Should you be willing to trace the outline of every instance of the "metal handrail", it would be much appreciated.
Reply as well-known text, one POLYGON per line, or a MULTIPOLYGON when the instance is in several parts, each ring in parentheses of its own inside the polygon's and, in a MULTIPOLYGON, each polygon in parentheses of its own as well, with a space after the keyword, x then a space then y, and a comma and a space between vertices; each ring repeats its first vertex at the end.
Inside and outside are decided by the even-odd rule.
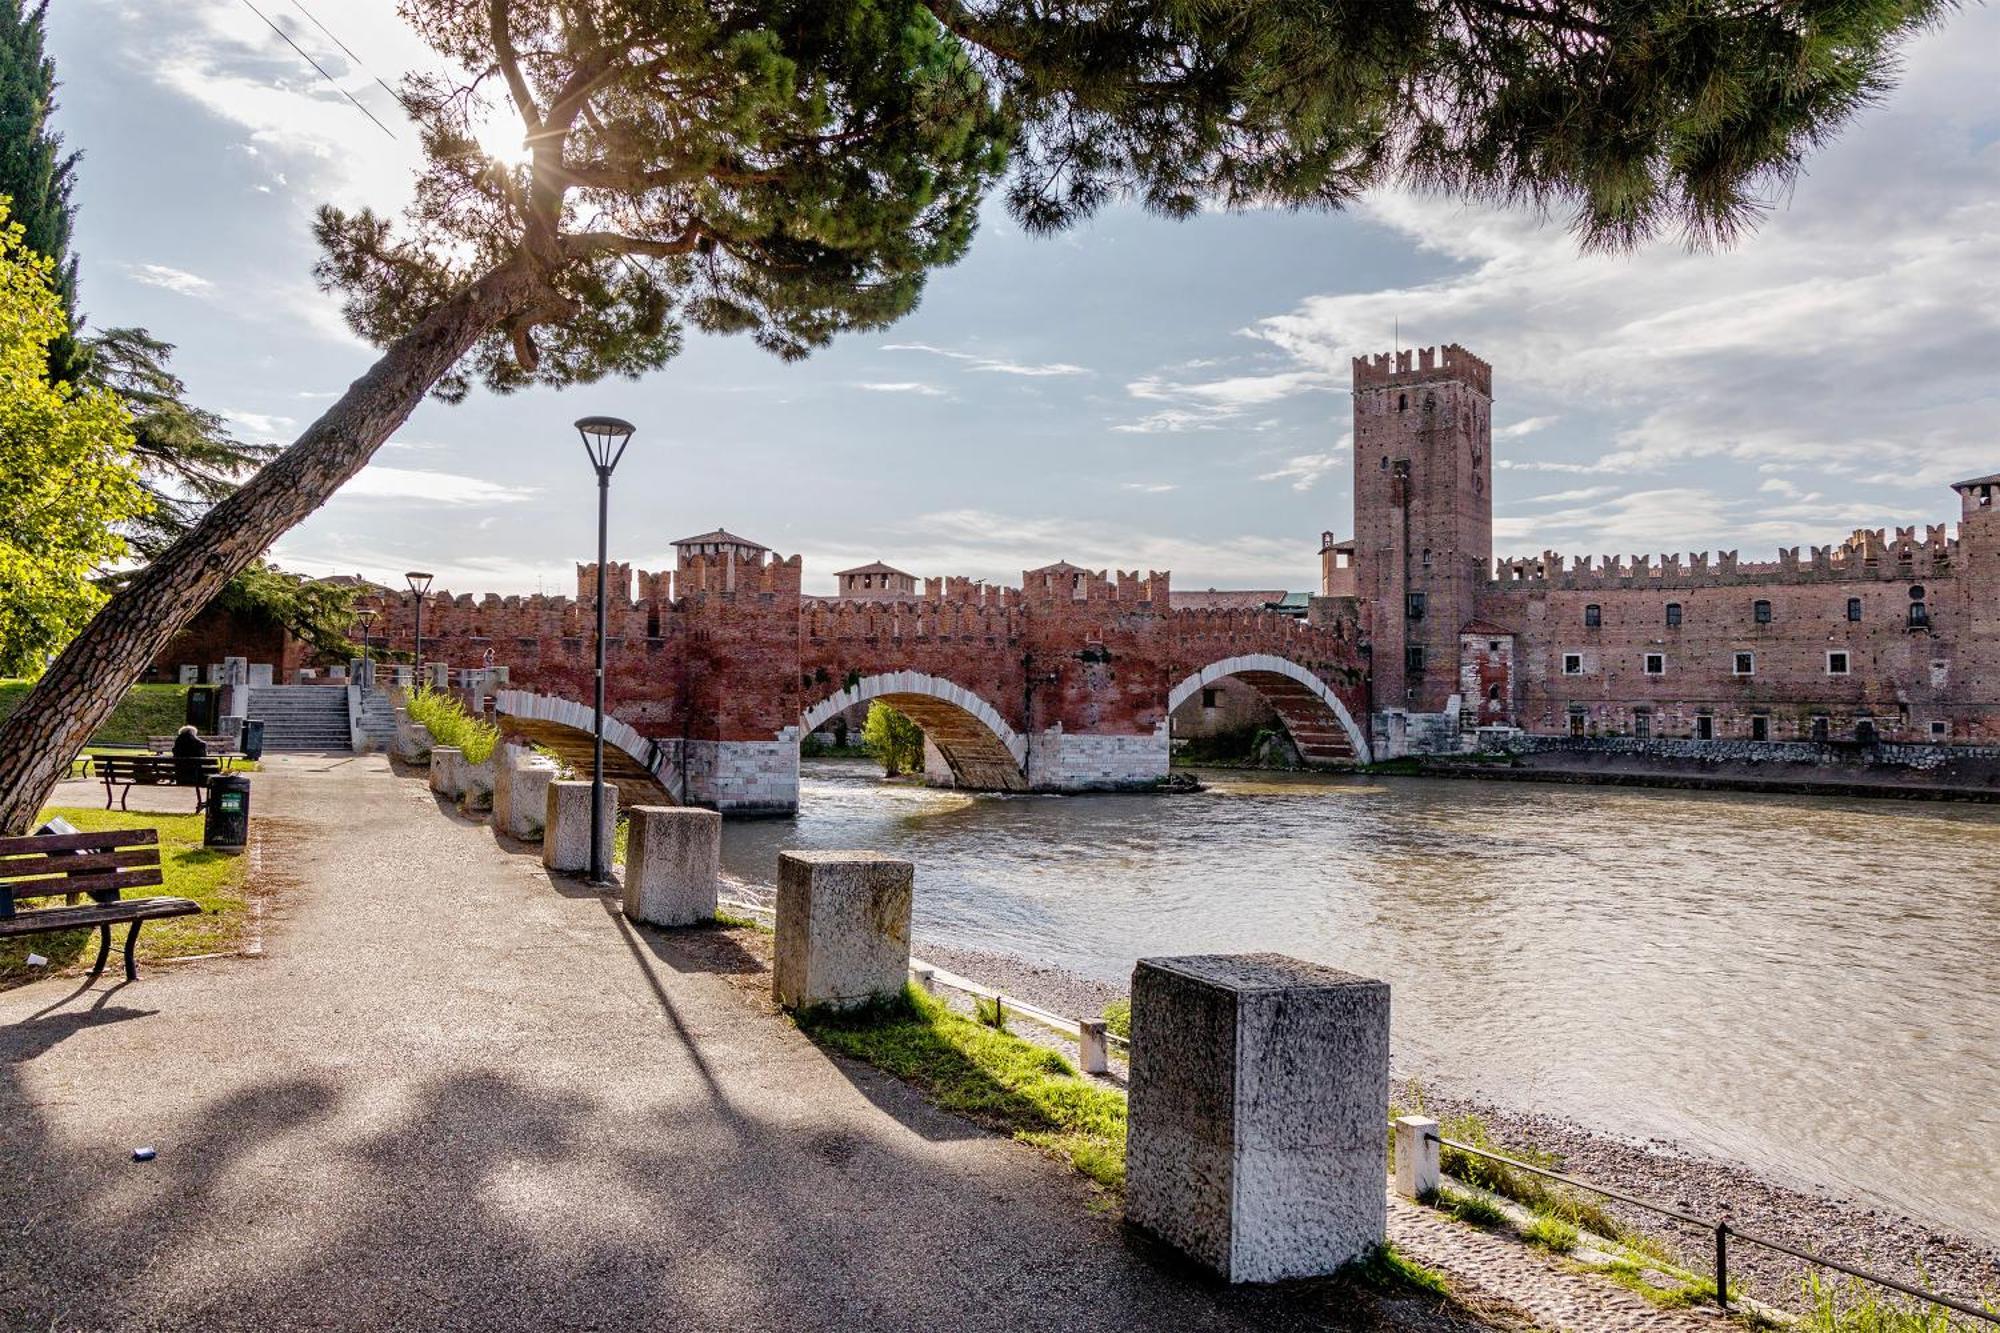
POLYGON ((1426 1131, 1426 1138, 1447 1147, 1554 1180, 1711 1231, 1716 1240, 1716 1294, 1719 1307, 1728 1310, 1727 1277, 1727 1249, 1730 1238, 1790 1255, 1810 1264, 1832 1270, 1962 1314, 2000 1325, 2000 1311, 1979 1307, 1777 1241, 1731 1228, 1726 1220, 1709 1220, 1641 1197, 1426 1131))

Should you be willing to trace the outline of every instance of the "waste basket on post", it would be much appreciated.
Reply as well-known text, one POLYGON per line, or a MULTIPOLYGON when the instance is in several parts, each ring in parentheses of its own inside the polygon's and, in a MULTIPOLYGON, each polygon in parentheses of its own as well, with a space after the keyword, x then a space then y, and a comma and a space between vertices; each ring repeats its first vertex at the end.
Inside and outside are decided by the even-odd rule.
POLYGON ((225 774, 211 779, 208 788, 203 846, 226 850, 246 847, 250 810, 250 781, 240 774, 225 774))
POLYGON ((219 721, 220 693, 219 687, 196 685, 188 688, 186 696, 185 723, 194 726, 200 734, 214 734, 219 721))
POLYGON ((264 736, 264 720, 260 718, 245 718, 242 723, 238 747, 246 760, 256 761, 261 758, 264 736))

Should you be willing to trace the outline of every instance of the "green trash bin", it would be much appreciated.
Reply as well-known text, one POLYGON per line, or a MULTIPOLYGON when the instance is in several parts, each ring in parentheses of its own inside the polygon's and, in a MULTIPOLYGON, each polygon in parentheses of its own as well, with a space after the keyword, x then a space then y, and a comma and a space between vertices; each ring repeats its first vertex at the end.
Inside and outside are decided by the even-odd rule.
POLYGON ((246 847, 250 812, 250 781, 240 773, 214 776, 208 783, 204 835, 204 847, 229 851, 246 847))

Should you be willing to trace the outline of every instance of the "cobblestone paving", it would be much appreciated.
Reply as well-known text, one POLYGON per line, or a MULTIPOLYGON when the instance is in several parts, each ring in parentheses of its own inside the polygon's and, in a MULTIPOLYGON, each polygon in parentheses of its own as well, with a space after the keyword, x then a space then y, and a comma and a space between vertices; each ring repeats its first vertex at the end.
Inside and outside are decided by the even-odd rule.
POLYGON ((1716 1333, 1732 1326, 1713 1308, 1664 1309, 1602 1276, 1569 1270, 1558 1259, 1506 1237, 1490 1234, 1392 1194, 1390 1198, 1388 1230, 1391 1241, 1407 1256, 1444 1273, 1462 1290, 1467 1287, 1517 1306, 1541 1328, 1576 1333, 1716 1333))

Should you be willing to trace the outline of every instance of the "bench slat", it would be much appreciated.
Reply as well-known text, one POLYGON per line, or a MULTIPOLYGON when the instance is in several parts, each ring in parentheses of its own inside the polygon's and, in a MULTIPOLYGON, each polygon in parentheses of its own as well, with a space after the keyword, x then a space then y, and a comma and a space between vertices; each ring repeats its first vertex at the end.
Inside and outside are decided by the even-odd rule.
POLYGON ((81 872, 160 865, 158 848, 141 848, 128 851, 66 854, 62 853, 36 858, 23 857, 0 860, 0 880, 15 879, 29 876, 64 875, 81 872))
POLYGON ((197 914, 203 911, 198 903, 183 898, 155 897, 110 903, 48 908, 0 919, 0 938, 94 926, 103 924, 197 914))
POLYGON ((58 876, 38 879, 6 881, 3 888, 15 898, 40 897, 73 894, 95 893, 132 888, 161 886, 164 882, 161 871, 156 868, 96 874, 85 874, 72 877, 58 876))
POLYGON ((45 853, 69 851, 89 851, 158 843, 158 830, 155 826, 71 834, 0 837, 0 858, 15 856, 37 856, 45 853))

